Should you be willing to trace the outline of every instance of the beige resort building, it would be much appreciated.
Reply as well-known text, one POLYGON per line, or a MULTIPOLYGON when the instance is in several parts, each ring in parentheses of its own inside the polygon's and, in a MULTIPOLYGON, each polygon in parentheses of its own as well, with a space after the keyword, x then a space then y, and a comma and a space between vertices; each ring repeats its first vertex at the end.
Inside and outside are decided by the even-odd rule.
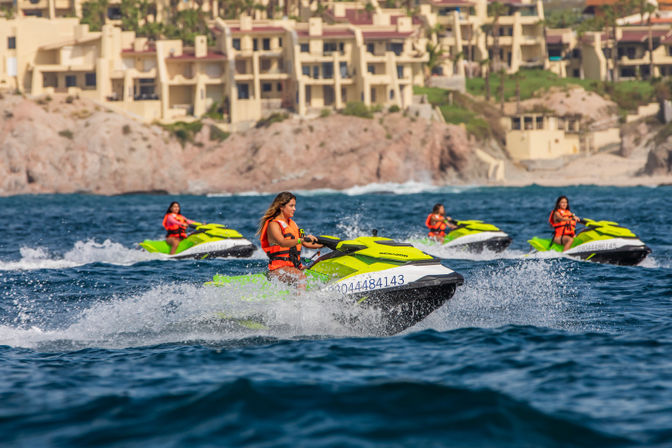
POLYGON ((413 26, 411 17, 393 17, 383 14, 374 25, 357 27, 349 24, 326 25, 320 18, 310 18, 308 22, 254 20, 244 16, 234 22, 217 19, 212 23, 217 44, 209 49, 205 36, 197 36, 194 48, 185 47, 181 41, 167 40, 152 42, 110 24, 98 32, 93 32, 73 18, 52 20, 34 17, 11 20, 0 19, 0 38, 3 44, 0 87, 15 89, 35 95, 63 92, 85 96, 138 116, 145 121, 159 120, 170 121, 200 116, 212 107, 221 110, 225 121, 234 127, 247 125, 275 111, 289 109, 303 115, 329 107, 342 108, 347 101, 362 101, 366 104, 406 107, 412 102, 412 84, 423 84, 423 65, 427 60, 419 28, 413 26))

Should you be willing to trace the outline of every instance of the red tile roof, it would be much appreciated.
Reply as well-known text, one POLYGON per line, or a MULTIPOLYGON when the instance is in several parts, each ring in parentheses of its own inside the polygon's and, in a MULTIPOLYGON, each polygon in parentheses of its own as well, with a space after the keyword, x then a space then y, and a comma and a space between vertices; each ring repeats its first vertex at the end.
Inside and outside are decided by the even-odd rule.
MULTIPOLYGON (((619 40, 619 42, 628 42, 637 43, 646 42, 648 39, 648 30, 623 30, 622 36, 619 40)), ((652 38, 660 38, 665 36, 670 33, 670 30, 652 30, 652 38)))
MULTIPOLYGON (((320 36, 313 36, 316 37, 321 37, 325 38, 334 37, 332 38, 341 37, 354 37, 354 31, 347 29, 330 29, 332 30, 326 29, 328 30, 324 30, 320 36)), ((300 37, 309 37, 309 30, 297 30, 297 35, 300 37)))
POLYGON ((255 26, 250 30, 242 30, 238 25, 230 27, 232 33, 253 33, 251 32, 257 33, 261 32, 262 33, 284 33, 285 29, 281 27, 265 26, 255 26))
POLYGON ((546 43, 549 44, 562 44, 562 36, 560 35, 547 35, 546 39, 546 43))
POLYGON ((363 40, 374 40, 396 38, 405 38, 410 36, 414 33, 412 32, 385 31, 366 31, 362 32, 363 40))
POLYGON ((202 57, 196 57, 193 49, 186 49, 181 56, 169 56, 165 59, 176 60, 225 60, 227 59, 226 55, 220 52, 208 50, 207 55, 202 57))
POLYGON ((463 6, 467 7, 468 6, 474 6, 474 4, 475 3, 464 0, 432 0, 432 4, 439 6, 459 6, 457 7, 463 6))

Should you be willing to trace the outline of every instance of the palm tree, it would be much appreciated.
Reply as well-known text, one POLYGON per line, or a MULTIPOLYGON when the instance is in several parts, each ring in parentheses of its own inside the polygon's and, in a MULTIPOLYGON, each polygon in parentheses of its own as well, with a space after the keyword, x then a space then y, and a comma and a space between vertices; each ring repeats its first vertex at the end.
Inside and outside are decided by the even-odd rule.
POLYGON ((516 114, 520 114, 521 108, 520 104, 521 100, 520 85, 520 81, 525 78, 521 73, 520 71, 516 71, 512 76, 514 78, 515 82, 515 86, 516 106, 516 114))
POLYGON ((481 76, 483 76, 485 81, 485 97, 486 101, 490 101, 490 80, 489 59, 486 58, 479 61, 479 65, 481 69, 481 76))
POLYGON ((628 14, 632 11, 633 5, 630 0, 617 0, 617 2, 612 5, 608 5, 604 6, 604 15, 606 23, 611 29, 613 42, 611 54, 612 55, 613 71, 612 82, 616 82, 618 79, 618 42, 617 35, 618 19, 628 14))
POLYGON ((426 64, 426 83, 428 83, 431 76, 434 70, 439 64, 439 62, 444 52, 439 43, 435 44, 428 42, 426 45, 426 50, 429 56, 428 60, 426 64))
POLYGON ((654 76, 653 47, 652 26, 652 13, 656 11, 656 7, 650 3, 646 3, 643 12, 647 14, 648 40, 649 64, 649 78, 651 82, 653 82, 654 76))
POLYGON ((504 86, 506 74, 506 70, 502 67, 499 71, 500 81, 499 87, 500 105, 501 111, 504 112, 504 86))
POLYGON ((500 17, 506 13, 506 8, 503 4, 498 1, 493 2, 488 4, 488 15, 493 17, 492 29, 493 39, 493 56, 492 60, 493 70, 498 70, 499 68, 500 62, 499 58, 500 54, 499 43, 499 21, 500 17))

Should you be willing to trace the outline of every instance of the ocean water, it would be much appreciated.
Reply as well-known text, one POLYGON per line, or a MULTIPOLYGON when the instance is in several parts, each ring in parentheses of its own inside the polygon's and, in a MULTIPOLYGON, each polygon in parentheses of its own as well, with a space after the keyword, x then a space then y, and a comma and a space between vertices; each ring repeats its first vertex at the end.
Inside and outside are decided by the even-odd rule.
POLYGON ((672 282, 671 187, 645 188, 578 187, 556 188, 438 188, 412 183, 401 185, 374 185, 345 191, 300 191, 295 219, 308 232, 348 237, 377 233, 403 241, 422 237, 424 219, 435 202, 445 203, 448 214, 457 219, 479 219, 496 224, 515 239, 508 251, 468 256, 434 247, 423 247, 466 278, 454 297, 418 325, 392 337, 377 337, 366 329, 344 328, 334 316, 348 306, 325 293, 299 293, 285 300, 244 301, 245 291, 202 286, 216 273, 236 275, 261 271, 267 263, 260 249, 250 259, 168 260, 141 251, 136 244, 146 238, 162 238, 161 218, 171 199, 179 200, 187 218, 228 224, 253 240, 258 219, 273 195, 149 196, 40 195, 0 198, 6 221, 0 256, 0 446, 354 446, 569 447, 672 446, 672 282), (616 221, 635 231, 654 251, 640 266, 624 267, 581 262, 560 256, 528 256, 527 238, 550 234, 546 219, 557 195, 566 194, 578 216, 616 221), (234 310, 261 314, 274 325, 258 330, 223 324, 212 316, 234 310))

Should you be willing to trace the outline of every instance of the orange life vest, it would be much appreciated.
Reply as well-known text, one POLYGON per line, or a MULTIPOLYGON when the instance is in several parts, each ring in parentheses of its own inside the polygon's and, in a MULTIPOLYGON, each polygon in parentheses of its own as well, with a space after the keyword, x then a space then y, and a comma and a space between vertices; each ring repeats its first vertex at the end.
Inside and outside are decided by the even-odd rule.
POLYGON ((575 235, 576 221, 573 217, 573 213, 571 211, 563 209, 552 210, 549 216, 549 221, 550 225, 554 228, 555 233, 553 238, 560 238, 563 236, 569 236, 574 237, 575 235), (556 222, 554 216, 556 211, 561 214, 562 218, 572 218, 568 221, 564 221, 556 222))
POLYGON ((286 239, 300 238, 300 231, 296 223, 290 218, 288 223, 279 217, 267 220, 262 229, 260 236, 260 242, 262 248, 269 258, 269 271, 277 269, 281 267, 294 267, 299 269, 302 267, 300 259, 300 255, 302 247, 300 244, 289 248, 277 245, 270 245, 268 239, 267 230, 270 222, 275 222, 279 224, 283 235, 286 239))
POLYGON ((178 225, 174 224, 170 225, 167 224, 167 218, 171 213, 166 213, 163 220, 163 225, 167 232, 166 237, 176 237, 182 239, 187 238, 186 229, 188 225, 186 218, 180 214, 172 213, 173 216, 176 220, 181 222, 183 225, 178 225))
POLYGON ((441 215, 437 214, 430 213, 427 218, 425 224, 429 229, 428 236, 433 237, 441 237, 445 236, 445 230, 447 226, 443 219, 442 219, 441 215), (431 225, 432 218, 436 219, 437 221, 432 227, 432 223, 431 225))

